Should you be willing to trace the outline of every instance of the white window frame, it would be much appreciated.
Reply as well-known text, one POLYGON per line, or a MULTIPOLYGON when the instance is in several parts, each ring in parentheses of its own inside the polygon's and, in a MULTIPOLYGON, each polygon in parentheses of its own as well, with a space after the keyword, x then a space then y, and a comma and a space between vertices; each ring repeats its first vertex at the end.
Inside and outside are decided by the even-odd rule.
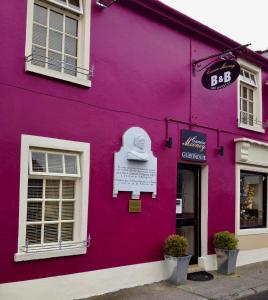
POLYGON ((257 80, 256 85, 251 85, 243 80, 242 80, 240 76, 238 77, 237 84, 237 100, 238 98, 237 105, 238 127, 241 128, 258 132, 262 133, 266 132, 262 125, 263 120, 262 113, 262 73, 260 68, 245 61, 241 59, 238 59, 238 63, 239 63, 242 69, 246 69, 250 72, 255 74, 257 80), (253 124, 252 126, 247 124, 243 124, 240 119, 241 119, 240 112, 240 83, 247 85, 252 88, 254 88, 254 102, 253 113, 260 123, 261 124, 253 124))
MULTIPOLYGON (((68 8, 65 8, 66 10, 71 12, 78 16, 78 29, 77 62, 77 66, 89 70, 90 68, 90 62, 89 58, 90 54, 90 26, 91 4, 91 0, 80 0, 83 6, 83 14, 78 13, 78 12, 68 8)), ((84 75, 78 73, 77 76, 74 76, 49 69, 40 66, 34 65, 26 59, 25 66, 25 71, 36 73, 58 79, 88 87, 91 87, 91 81, 84 75)), ((33 24, 33 18, 34 6, 35 0, 27 0, 27 18, 26 33, 25 56, 27 59, 32 53, 32 46, 33 24)), ((54 8, 54 10, 61 9, 62 5, 51 0, 50 0, 51 4, 46 2, 45 6, 50 8, 54 8)), ((40 0, 36 0, 36 2, 40 2, 40 0)))
POLYGON ((79 0, 80 6, 80 10, 77 10, 73 8, 70 6, 69 5, 69 0, 67 0, 66 4, 58 2, 59 1, 53 0, 46 0, 48 1, 55 4, 60 7, 62 7, 69 10, 74 12, 76 13, 83 14, 83 1, 81 0, 79 0))
POLYGON ((22 250, 25 245, 26 235, 27 202, 29 169, 29 161, 30 157, 29 153, 31 148, 41 148, 59 151, 79 152, 81 169, 81 179, 78 177, 79 182, 77 183, 78 187, 79 201, 78 211, 75 212, 77 222, 76 225, 76 233, 75 242, 81 243, 87 240, 88 201, 89 189, 90 148, 90 144, 87 143, 36 136, 26 135, 21 135, 21 142, 20 173, 20 198, 19 213, 18 248, 14 258, 16 262, 29 260, 42 259, 46 258, 85 254, 87 250, 86 244, 84 247, 75 247, 71 242, 69 247, 64 247, 64 249, 58 249, 47 251, 46 250, 33 252, 25 252, 22 250))
MULTIPOLYGON (((266 220, 266 227, 262 228, 253 228, 241 229, 240 226, 240 175, 241 171, 248 171, 262 173, 266 173, 268 177, 268 168, 246 165, 241 164, 237 164, 236 167, 236 234, 241 236, 244 235, 268 234, 268 217, 266 220)), ((266 211, 266 216, 268 216, 268 206, 267 204, 266 211)), ((268 201, 268 185, 267 187, 267 203, 268 201)))

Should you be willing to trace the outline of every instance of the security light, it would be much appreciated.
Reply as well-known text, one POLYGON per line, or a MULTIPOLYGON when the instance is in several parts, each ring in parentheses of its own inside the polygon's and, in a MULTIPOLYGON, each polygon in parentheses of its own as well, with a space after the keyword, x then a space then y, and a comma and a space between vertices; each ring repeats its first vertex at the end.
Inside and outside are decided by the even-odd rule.
POLYGON ((116 2, 116 0, 96 0, 96 4, 104 8, 111 6, 112 4, 116 2))

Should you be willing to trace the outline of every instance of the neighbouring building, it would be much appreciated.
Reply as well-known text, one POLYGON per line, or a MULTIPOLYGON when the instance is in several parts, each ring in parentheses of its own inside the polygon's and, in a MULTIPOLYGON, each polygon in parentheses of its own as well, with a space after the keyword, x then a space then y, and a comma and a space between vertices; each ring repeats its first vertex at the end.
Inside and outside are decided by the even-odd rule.
MULTIPOLYGON (((0 298, 4 300, 79 299, 127 287, 164 280, 163 242, 168 235, 176 232, 185 235, 190 241, 189 251, 193 256, 191 263, 198 264, 208 270, 217 268, 212 240, 215 232, 228 230, 237 234, 240 249, 238 265, 268 260, 267 180, 268 174, 268 137, 266 131, 268 116, 268 59, 157 1, 149 0, 120 0, 105 9, 92 0, 28 0, 24 1, 7 1, 2 4, 0 98, 1 112, 0 123, 1 199, 0 224, 2 240, 0 250, 0 298), (207 65, 215 60, 228 62, 236 60, 240 66, 240 74, 236 81, 223 89, 206 89, 201 82, 203 74, 218 71, 207 65)), ((212 84, 231 81, 228 74, 224 77, 213 77, 212 84)), ((219 69, 227 68, 227 63, 219 69)))

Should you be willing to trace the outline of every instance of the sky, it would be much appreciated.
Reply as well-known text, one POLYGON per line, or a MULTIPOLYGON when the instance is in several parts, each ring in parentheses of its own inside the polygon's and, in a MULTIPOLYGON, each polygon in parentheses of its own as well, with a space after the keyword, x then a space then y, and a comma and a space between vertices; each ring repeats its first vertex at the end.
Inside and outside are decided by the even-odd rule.
POLYGON ((264 50, 268 48, 268 21, 267 23, 268 15, 268 0, 255 0, 254 2, 242 0, 226 0, 222 1, 216 0, 160 0, 164 3, 176 9, 182 13, 200 22, 217 31, 242 44, 246 44, 250 43, 252 44, 249 48, 253 50, 264 50))

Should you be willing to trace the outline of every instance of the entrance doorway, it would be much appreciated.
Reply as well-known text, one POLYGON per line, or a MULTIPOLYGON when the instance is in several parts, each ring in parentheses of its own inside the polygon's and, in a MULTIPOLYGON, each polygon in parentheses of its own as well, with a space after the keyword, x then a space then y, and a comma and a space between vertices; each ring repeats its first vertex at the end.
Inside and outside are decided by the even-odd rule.
POLYGON ((200 223, 201 215, 201 167, 196 165, 178 164, 177 177, 177 188, 176 211, 176 233, 184 236, 188 239, 189 243, 188 253, 192 255, 191 259, 190 264, 198 264, 198 258, 201 253, 201 232, 200 228, 201 222, 200 223))

